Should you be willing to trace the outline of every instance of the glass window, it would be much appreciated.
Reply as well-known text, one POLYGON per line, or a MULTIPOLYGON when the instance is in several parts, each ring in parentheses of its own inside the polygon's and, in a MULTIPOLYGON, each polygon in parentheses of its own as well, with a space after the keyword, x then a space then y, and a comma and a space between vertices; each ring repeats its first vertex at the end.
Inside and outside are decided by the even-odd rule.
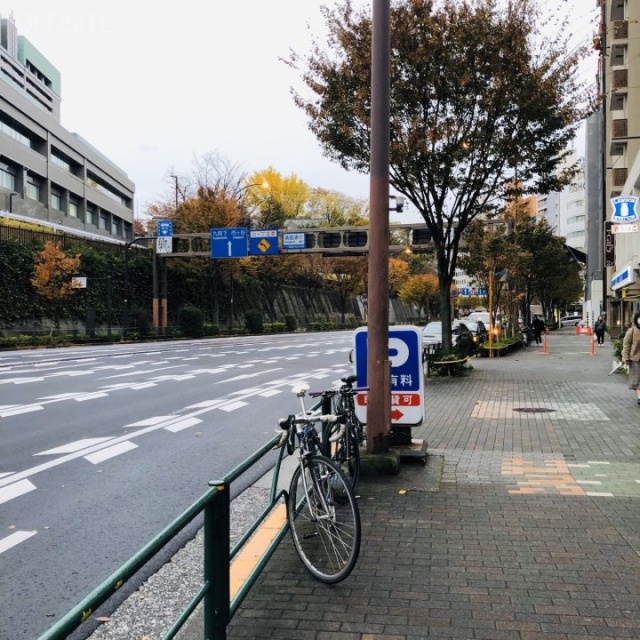
POLYGON ((61 210, 61 198, 58 194, 52 193, 51 192, 50 199, 50 206, 52 209, 61 210))
POLYGON ((0 169, 0 186, 7 189, 15 190, 15 177, 12 173, 5 169, 0 169))
POLYGON ((28 182, 26 186, 26 197, 33 200, 40 201, 40 189, 38 185, 30 182, 28 182))
POLYGON ((100 214, 99 227, 101 229, 106 230, 107 228, 107 215, 105 214, 100 214))
POLYGON ((65 170, 71 172, 71 166, 69 162, 60 157, 56 155, 52 154, 51 156, 51 160, 53 164, 55 164, 65 170))
POLYGON ((86 222, 90 224, 94 225, 96 224, 95 215, 95 211, 92 207, 87 207, 86 216, 86 222))
POLYGON ((68 212, 68 216, 77 218, 78 216, 78 206, 77 204, 73 202, 69 202, 68 212))

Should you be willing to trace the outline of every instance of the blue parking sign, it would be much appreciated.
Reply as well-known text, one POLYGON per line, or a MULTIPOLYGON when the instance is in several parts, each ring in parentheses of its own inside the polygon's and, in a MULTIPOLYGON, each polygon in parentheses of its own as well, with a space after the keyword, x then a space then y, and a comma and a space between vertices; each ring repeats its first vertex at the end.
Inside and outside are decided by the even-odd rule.
MULTIPOLYGON (((391 363, 391 387, 392 423, 399 425, 413 425, 420 424, 424 418, 423 407, 424 376, 422 366, 422 334, 419 328, 412 326, 389 326, 389 359, 391 363)), ((354 331, 354 349, 357 383, 358 388, 367 386, 367 349, 368 331, 365 326, 354 331)), ((359 419, 366 423, 366 394, 359 394, 356 398, 356 409, 359 419)))

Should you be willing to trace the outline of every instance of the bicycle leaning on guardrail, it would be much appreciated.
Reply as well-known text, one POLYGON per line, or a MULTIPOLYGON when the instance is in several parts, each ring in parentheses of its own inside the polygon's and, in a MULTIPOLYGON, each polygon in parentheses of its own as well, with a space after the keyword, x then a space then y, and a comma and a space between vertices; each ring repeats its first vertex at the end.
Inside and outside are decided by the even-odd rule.
POLYGON ((292 391, 300 400, 302 412, 278 421, 283 432, 278 446, 287 446, 288 454, 292 455, 297 447, 299 463, 292 476, 287 497, 287 517, 295 547, 304 565, 316 579, 330 584, 342 581, 352 572, 358 558, 361 539, 361 527, 359 510, 351 484, 339 466, 334 460, 322 455, 321 440, 315 426, 317 422, 336 423, 339 417, 331 413, 322 415, 307 411, 304 404, 304 398, 310 387, 306 384, 295 385, 292 391))
POLYGON ((360 392, 368 391, 370 387, 353 387, 358 376, 351 375, 341 378, 341 386, 330 390, 309 392, 310 397, 319 398, 330 401, 330 405, 321 405, 320 410, 329 410, 339 418, 337 422, 323 422, 322 437, 322 454, 335 460, 349 479, 354 490, 360 475, 360 446, 366 439, 365 425, 356 416, 354 397, 360 392))

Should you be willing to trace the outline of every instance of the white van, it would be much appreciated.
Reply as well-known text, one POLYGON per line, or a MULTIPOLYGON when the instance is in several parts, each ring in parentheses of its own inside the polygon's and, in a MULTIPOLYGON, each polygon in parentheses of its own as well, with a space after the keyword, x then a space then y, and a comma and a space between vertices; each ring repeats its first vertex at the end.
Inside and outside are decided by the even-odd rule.
POLYGON ((569 315, 560 318, 559 325, 561 327, 573 326, 577 326, 583 319, 581 315, 569 315))
MULTIPOLYGON (((467 320, 475 322, 481 321, 488 329, 490 324, 490 313, 487 311, 474 311, 462 320, 467 320)), ((501 319, 499 313, 496 318, 495 324, 499 326, 501 319)))

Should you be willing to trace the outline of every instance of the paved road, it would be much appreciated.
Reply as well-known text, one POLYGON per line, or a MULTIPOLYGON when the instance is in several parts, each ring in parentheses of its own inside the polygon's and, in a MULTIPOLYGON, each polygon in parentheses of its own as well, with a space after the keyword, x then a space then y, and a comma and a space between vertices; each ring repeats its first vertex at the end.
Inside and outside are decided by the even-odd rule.
MULTIPOLYGON (((206 491, 209 479, 224 475, 273 436, 277 419, 298 407, 288 393, 292 381, 304 376, 322 387, 348 373, 349 332, 309 335, 258 337, 166 343, 159 345, 123 345, 0 353, 0 629, 0 640, 31 640, 99 584, 206 491)), ((237 485, 239 491, 268 468, 268 458, 237 485)), ((195 525, 178 544, 195 533, 195 525)))

